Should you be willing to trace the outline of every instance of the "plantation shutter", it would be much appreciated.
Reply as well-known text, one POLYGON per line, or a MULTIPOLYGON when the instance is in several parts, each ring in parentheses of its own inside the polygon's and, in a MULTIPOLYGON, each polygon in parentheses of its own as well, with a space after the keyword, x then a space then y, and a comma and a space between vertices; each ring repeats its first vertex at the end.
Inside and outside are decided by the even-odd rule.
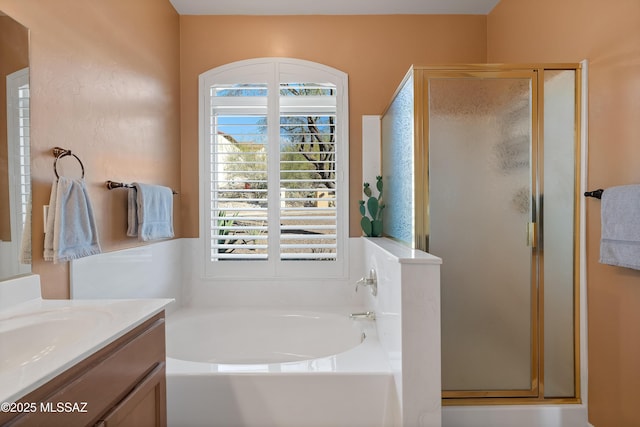
POLYGON ((280 193, 280 239, 279 252, 281 260, 314 260, 333 261, 337 258, 336 154, 336 85, 307 83, 280 84, 279 96, 280 122, 280 169, 279 173, 280 193))
POLYGON ((283 260, 335 260, 337 256, 336 157, 336 89, 334 85, 305 83, 279 84, 279 171, 268 171, 268 89, 266 84, 215 85, 210 88, 211 110, 210 140, 211 202, 211 260, 269 259, 269 223, 274 220, 279 226, 279 257, 283 260), (268 190, 269 173, 278 173, 279 190, 270 194, 268 190), (279 204, 279 218, 268 218, 269 204, 279 204))
POLYGON ((20 201, 21 223, 24 228, 29 213, 31 196, 30 150, 30 97, 29 84, 27 83, 18 87, 18 101, 19 133, 19 151, 20 169, 19 173, 20 179, 20 201))
POLYGON ((277 278, 282 280, 341 278, 348 276, 348 96, 347 75, 339 70, 312 62, 285 58, 259 58, 223 65, 200 75, 200 188, 203 213, 201 220, 205 277, 244 280, 277 278))
POLYGON ((215 85, 210 88, 211 107, 209 133, 208 137, 210 146, 210 198, 211 204, 210 231, 211 260, 239 260, 260 259, 264 260, 268 258, 268 174, 267 99, 268 89, 266 84, 236 84, 234 85, 215 85))
POLYGON ((287 58, 257 58, 219 66, 200 75, 200 187, 203 213, 201 223, 205 254, 204 273, 206 277, 240 280, 263 278, 285 279, 347 277, 348 273, 348 93, 347 74, 318 63, 287 58))

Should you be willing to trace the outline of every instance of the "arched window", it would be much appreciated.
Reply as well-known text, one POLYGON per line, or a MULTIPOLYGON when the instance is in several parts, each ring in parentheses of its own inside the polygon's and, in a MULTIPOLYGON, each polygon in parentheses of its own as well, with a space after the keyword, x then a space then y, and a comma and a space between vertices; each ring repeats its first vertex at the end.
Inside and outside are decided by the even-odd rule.
POLYGON ((347 77, 345 73, 317 63, 283 58, 262 58, 232 63, 207 71, 200 76, 200 118, 202 234, 205 238, 205 265, 207 276, 234 278, 267 277, 346 277, 348 262, 348 103, 347 77))

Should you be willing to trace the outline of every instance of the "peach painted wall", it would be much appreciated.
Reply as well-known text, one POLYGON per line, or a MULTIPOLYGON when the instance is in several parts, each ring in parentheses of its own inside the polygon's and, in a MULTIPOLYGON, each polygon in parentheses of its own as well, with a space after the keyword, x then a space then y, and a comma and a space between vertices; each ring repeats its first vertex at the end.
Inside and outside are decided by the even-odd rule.
POLYGON ((381 114, 389 102, 395 90, 411 65, 484 62, 486 55, 486 16, 400 15, 377 16, 181 16, 181 46, 182 156, 183 227, 185 237, 196 237, 198 233, 198 76, 207 70, 230 62, 258 57, 289 57, 313 61, 328 65, 347 73, 349 77, 350 125, 350 194, 351 202, 350 235, 361 236, 356 204, 361 195, 361 158, 362 142, 361 115, 381 114))
MULTIPOLYGON (((0 9, 29 28, 31 49, 31 84, 33 216, 33 271, 40 274, 45 298, 64 298, 69 296, 68 262, 56 265, 42 261, 43 229, 42 206, 48 203, 53 174, 51 150, 55 145, 70 149, 83 160, 86 171, 85 177, 94 209, 103 251, 139 245, 136 238, 126 238, 126 190, 107 191, 103 183, 108 179, 155 183, 180 188, 179 37, 179 17, 168 0, 95 0, 89 1, 67 0, 0 0, 0 9)), ((78 176, 71 157, 59 161, 68 176, 78 176)), ((174 222, 180 235, 180 210, 176 209, 174 222)))
MULTIPOLYGON (((488 17, 488 62, 576 62, 589 59, 589 123, 588 136, 589 140, 588 187, 594 189, 640 182, 640 2, 636 0, 616 0, 609 2, 598 0, 502 0, 488 17)), ((587 206, 588 354, 589 383, 588 398, 590 422, 596 427, 637 427, 640 423, 640 272, 599 264, 600 201, 589 198, 587 206)))

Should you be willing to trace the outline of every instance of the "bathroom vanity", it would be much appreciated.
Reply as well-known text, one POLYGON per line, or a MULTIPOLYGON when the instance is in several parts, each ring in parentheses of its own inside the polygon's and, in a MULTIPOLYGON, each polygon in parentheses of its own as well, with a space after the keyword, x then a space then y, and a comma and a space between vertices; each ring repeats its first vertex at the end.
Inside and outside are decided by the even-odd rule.
POLYGON ((167 299, 133 300, 44 300, 38 298, 0 311, 0 426, 31 426, 35 425, 58 426, 166 426, 165 343, 164 307, 172 301, 167 299))

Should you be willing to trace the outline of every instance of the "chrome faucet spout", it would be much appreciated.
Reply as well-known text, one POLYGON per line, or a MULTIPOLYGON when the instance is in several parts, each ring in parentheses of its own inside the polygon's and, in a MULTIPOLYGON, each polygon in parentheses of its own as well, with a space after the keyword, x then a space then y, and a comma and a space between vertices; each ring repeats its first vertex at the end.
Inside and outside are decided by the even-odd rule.
POLYGON ((349 317, 352 319, 364 319, 375 320, 376 316, 375 312, 371 311, 365 311, 367 312, 351 313, 349 317))

